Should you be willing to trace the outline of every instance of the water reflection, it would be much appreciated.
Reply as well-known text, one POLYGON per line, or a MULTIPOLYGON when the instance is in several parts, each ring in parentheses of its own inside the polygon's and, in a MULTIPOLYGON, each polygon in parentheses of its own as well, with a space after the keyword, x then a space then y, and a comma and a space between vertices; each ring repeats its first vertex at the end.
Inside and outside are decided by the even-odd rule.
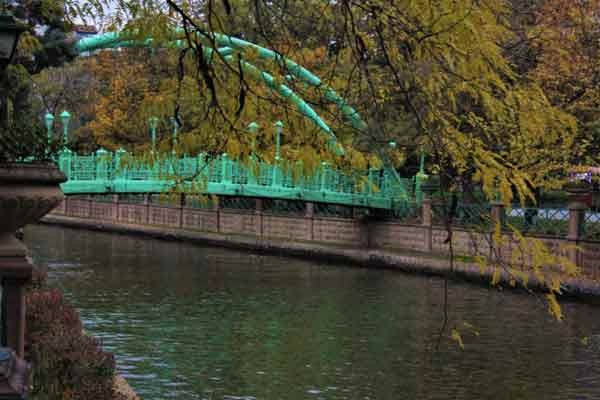
POLYGON ((104 347, 116 353, 119 369, 145 399, 179 398, 184 399, 510 399, 600 399, 600 321, 597 307, 580 304, 565 305, 568 320, 562 323, 551 322, 542 304, 530 296, 500 293, 494 290, 453 283, 450 290, 452 320, 460 322, 467 350, 462 351, 446 338, 435 352, 442 315, 441 280, 394 273, 332 266, 317 263, 138 238, 41 226, 27 229, 25 237, 37 263, 48 266, 51 282, 61 287, 80 310, 87 329, 103 341, 104 347), (583 336, 590 336, 587 347, 580 342, 583 336), (473 324, 479 336, 462 322, 473 324))

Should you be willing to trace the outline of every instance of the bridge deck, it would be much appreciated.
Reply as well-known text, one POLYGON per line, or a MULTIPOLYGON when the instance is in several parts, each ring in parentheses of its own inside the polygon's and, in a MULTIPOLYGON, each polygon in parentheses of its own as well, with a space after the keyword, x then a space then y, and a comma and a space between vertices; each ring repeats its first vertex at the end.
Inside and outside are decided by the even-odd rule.
POLYGON ((363 174, 346 175, 324 165, 307 178, 291 172, 293 168, 283 162, 276 165, 265 163, 246 164, 230 159, 226 154, 210 161, 203 155, 150 163, 132 163, 127 153, 121 151, 113 154, 102 151, 90 156, 80 156, 65 150, 59 157, 59 166, 69 180, 61 186, 65 194, 137 193, 159 193, 167 191, 178 182, 189 190, 193 184, 196 190, 209 194, 272 198, 309 201, 376 208, 389 209, 404 205, 410 201, 412 184, 410 179, 398 180, 390 174, 383 171, 373 170, 363 174))

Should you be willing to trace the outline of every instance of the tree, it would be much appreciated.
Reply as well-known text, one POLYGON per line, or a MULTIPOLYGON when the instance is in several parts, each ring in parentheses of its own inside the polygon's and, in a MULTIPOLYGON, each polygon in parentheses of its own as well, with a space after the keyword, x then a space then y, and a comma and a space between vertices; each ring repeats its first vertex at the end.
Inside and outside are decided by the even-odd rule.
MULTIPOLYGON (((152 37, 154 46, 165 45, 177 38, 183 45, 177 62, 179 74, 175 96, 169 99, 176 118, 180 119, 186 108, 193 111, 184 120, 192 120, 185 144, 207 148, 212 155, 225 150, 235 156, 246 158, 254 141, 246 133, 247 122, 256 120, 264 126, 273 120, 275 104, 297 120, 299 141, 318 151, 297 152, 297 160, 324 159, 349 169, 365 167, 365 160, 374 154, 391 169, 390 157, 382 149, 391 139, 400 144, 404 152, 413 156, 425 149, 432 161, 431 172, 440 174, 442 194, 449 205, 445 218, 452 255, 453 225, 459 191, 473 184, 480 185, 488 199, 499 198, 509 206, 516 195, 522 205, 535 187, 558 187, 563 181, 561 174, 578 154, 574 151, 578 125, 576 119, 552 97, 548 98, 552 80, 541 86, 533 73, 548 55, 542 55, 540 64, 514 62, 527 59, 509 51, 510 43, 519 39, 513 10, 518 1, 427 0, 346 0, 315 2, 315 7, 305 7, 306 2, 209 0, 198 2, 120 2, 119 7, 132 18, 126 23, 125 36, 134 41, 152 37), (345 150, 344 156, 321 150, 324 140, 313 132, 303 117, 262 84, 260 73, 242 67, 246 61, 270 71, 276 86, 285 82, 323 112, 345 150), (300 79, 288 79, 296 72, 286 64, 262 57, 253 50, 233 49, 230 57, 208 52, 219 47, 213 31, 251 36, 261 43, 275 47, 281 55, 294 58, 306 51, 298 42, 305 43, 307 57, 325 78, 315 88, 300 79), (349 121, 352 113, 343 102, 334 105, 329 87, 342 94, 360 111, 364 121, 349 121), (323 18, 314 38, 310 27, 317 17, 323 18), (239 22, 247 15, 252 15, 243 23, 239 22)), ((554 258, 535 241, 533 257, 537 260, 533 272, 548 286, 550 310, 560 318, 555 296, 561 284, 546 273, 549 265, 562 263, 566 274, 576 273, 573 266, 560 257, 554 258)), ((257 140, 258 147, 268 148, 272 141, 268 134, 257 140)), ((491 260, 492 266, 498 270, 509 267, 498 260, 491 260)), ((499 225, 493 237, 497 245, 502 245, 499 225)), ((526 286, 523 276, 515 276, 516 280, 526 286)), ((117 94, 121 89, 115 85, 111 90, 117 94)))
POLYGON ((7 114, 9 109, 7 101, 12 104, 13 115, 30 114, 31 110, 30 94, 32 89, 32 82, 31 77, 46 68, 60 65, 68 60, 72 60, 75 55, 72 46, 74 38, 68 36, 70 29, 70 24, 65 18, 64 3, 58 0, 42 1, 24 1, 18 0, 10 2, 8 9, 25 22, 27 29, 21 36, 15 58, 3 76, 0 85, 0 89, 5 95, 0 101, 0 109, 3 114, 0 120, 8 121, 7 114))
POLYGON ((600 56, 600 21, 599 17, 600 4, 597 0, 589 1, 573 1, 549 0, 539 5, 536 15, 537 20, 535 25, 530 29, 533 43, 539 54, 537 65, 528 74, 531 79, 539 83, 553 105, 576 117, 579 129, 577 152, 573 153, 572 163, 596 164, 598 160, 600 124, 600 67, 598 63, 600 56))

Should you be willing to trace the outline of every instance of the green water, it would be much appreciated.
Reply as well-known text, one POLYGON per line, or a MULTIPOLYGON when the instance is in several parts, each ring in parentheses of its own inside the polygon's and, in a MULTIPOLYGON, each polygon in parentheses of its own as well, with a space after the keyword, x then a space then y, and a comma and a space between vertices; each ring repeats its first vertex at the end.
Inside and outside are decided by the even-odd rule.
POLYGON ((26 230, 26 241, 37 264, 48 267, 51 285, 59 286, 80 311, 87 330, 102 340, 105 348, 115 353, 119 370, 144 399, 442 399, 600 399, 600 307, 573 303, 563 305, 568 319, 561 323, 551 321, 542 302, 534 297, 452 282, 449 291, 451 325, 459 325, 466 347, 462 351, 446 332, 437 347, 442 321, 443 281, 382 270, 368 270, 170 242, 36 225, 26 230), (581 344, 581 337, 589 337, 588 345, 581 344), (464 322, 474 325, 479 337, 464 322))

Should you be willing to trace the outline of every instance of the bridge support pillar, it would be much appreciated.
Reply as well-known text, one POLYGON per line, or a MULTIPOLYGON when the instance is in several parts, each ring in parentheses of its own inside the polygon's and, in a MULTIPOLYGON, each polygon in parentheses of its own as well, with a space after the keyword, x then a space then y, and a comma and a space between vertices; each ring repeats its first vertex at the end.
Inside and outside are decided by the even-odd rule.
POLYGON ((371 229, 368 219, 362 217, 365 215, 365 207, 352 206, 352 216, 354 223, 358 225, 360 230, 360 242, 361 246, 367 249, 371 247, 371 229))
POLYGON ((424 251, 431 252, 432 250, 432 227, 433 223, 432 212, 432 201, 430 197, 425 197, 422 201, 421 205, 422 219, 422 225, 425 231, 424 240, 424 251))

